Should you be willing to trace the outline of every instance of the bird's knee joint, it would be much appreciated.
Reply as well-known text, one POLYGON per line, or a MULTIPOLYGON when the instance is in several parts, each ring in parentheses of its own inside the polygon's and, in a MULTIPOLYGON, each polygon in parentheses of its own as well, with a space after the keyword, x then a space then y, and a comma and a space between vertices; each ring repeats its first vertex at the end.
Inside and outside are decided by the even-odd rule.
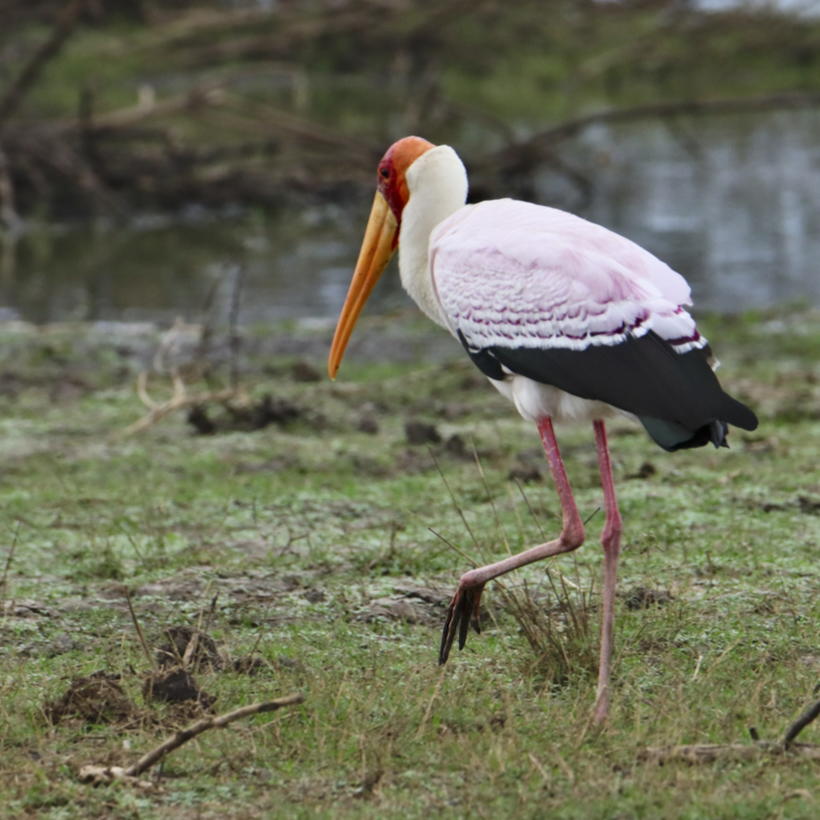
POLYGON ((623 526, 622 522, 619 518, 618 520, 608 522, 602 531, 601 538, 602 543, 605 547, 611 544, 615 543, 619 544, 621 536, 623 532, 623 526))
POLYGON ((567 552, 576 550, 582 546, 585 541, 586 534, 583 525, 579 524, 568 529, 562 533, 562 541, 566 548, 567 552))
POLYGON ((469 589, 474 588, 483 584, 483 582, 480 578, 479 573, 475 570, 469 570, 462 575, 459 581, 459 589, 469 589))

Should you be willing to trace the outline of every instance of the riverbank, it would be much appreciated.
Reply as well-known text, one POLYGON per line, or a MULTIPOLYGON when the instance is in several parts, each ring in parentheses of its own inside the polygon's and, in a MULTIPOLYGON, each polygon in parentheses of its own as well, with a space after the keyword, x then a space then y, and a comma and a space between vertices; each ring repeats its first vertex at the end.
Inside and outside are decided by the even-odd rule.
MULTIPOLYGON (((0 799, 9 817, 227 817, 540 816, 545 810, 567 818, 638 816, 810 817, 820 784, 816 762, 783 755, 658 766, 643 759, 646 747, 686 742, 748 743, 749 729, 776 740, 810 697, 820 675, 816 641, 820 488, 820 324, 814 311, 792 311, 730 319, 703 317, 699 322, 722 362, 719 376, 729 391, 754 406, 762 425, 752 436, 730 431, 731 449, 663 453, 626 421, 610 424, 615 476, 627 531, 620 575, 612 723, 600 736, 585 728, 594 697, 602 502, 591 432, 583 426, 558 430, 567 467, 590 538, 578 554, 505 581, 507 595, 530 596, 536 607, 519 612, 498 584, 485 593, 488 620, 442 670, 435 662, 445 602, 469 561, 540 541, 557 526, 558 507, 536 436, 448 341, 414 318, 365 319, 336 383, 325 379, 324 362, 330 328, 293 324, 264 332, 245 329, 239 355, 224 329, 214 327, 209 359, 200 355, 201 329, 139 326, 0 326, 0 409, 3 470, 0 479, 0 686, 0 799), (170 754, 157 781, 148 789, 83 785, 77 774, 84 763, 127 764, 203 713, 201 704, 150 701, 142 687, 151 670, 128 612, 125 586, 153 656, 174 635, 202 629, 207 661, 187 660, 201 700, 220 713, 251 702, 302 691, 304 705, 203 736, 170 754), (202 403, 208 427, 185 407, 128 436, 122 432, 174 394, 169 373, 176 369, 191 394, 237 387, 234 399, 202 403), (267 424, 254 426, 242 408, 268 408, 267 424), (165 372, 153 372, 139 395, 136 375, 158 362, 165 372), (85 680, 85 699, 68 697, 71 680, 85 680), (400 353, 418 344, 413 365, 400 353)), ((800 740, 818 741, 811 725, 800 740)))

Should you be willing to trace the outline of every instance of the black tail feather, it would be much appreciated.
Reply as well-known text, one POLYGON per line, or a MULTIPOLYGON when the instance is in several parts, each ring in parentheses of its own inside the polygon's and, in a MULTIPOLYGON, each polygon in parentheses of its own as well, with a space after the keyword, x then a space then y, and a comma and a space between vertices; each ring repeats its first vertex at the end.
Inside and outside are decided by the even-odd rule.
POLYGON ((730 447, 727 440, 728 428, 727 422, 720 420, 716 420, 703 425, 694 431, 689 430, 675 423, 647 417, 638 417, 652 439, 662 448, 670 452, 699 447, 711 443, 716 447, 730 447))
POLYGON ((653 439, 663 448, 670 451, 702 446, 712 442, 716 447, 727 446, 726 437, 729 424, 751 431, 757 428, 757 418, 750 409, 723 391, 710 365, 711 351, 707 348, 680 353, 651 331, 640 338, 632 337, 617 345, 591 345, 582 350, 555 348, 509 348, 496 346, 484 349, 472 349, 460 333, 459 338, 473 361, 483 373, 492 379, 503 379, 503 368, 541 383, 548 384, 582 398, 601 401, 633 414, 639 418, 653 439))

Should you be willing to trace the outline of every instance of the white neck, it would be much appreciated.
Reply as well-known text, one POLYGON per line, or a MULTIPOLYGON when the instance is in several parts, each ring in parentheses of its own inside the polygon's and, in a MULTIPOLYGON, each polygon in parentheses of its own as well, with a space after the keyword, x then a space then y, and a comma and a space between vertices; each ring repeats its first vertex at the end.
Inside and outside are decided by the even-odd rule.
POLYGON ((430 236, 435 227, 462 207, 466 201, 468 185, 466 171, 459 157, 451 147, 442 144, 424 153, 407 169, 406 176, 409 198, 402 214, 399 238, 399 270, 403 287, 419 306, 432 320, 445 327, 449 326, 436 295, 429 265, 429 246, 430 236))

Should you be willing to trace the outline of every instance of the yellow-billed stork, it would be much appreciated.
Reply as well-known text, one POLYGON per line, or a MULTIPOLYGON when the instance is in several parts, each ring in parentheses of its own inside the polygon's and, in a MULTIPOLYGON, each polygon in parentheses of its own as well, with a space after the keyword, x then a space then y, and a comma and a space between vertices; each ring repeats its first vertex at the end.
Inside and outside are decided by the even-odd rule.
POLYGON ((540 433, 562 507, 563 523, 559 538, 463 575, 451 602, 443 632, 439 660, 445 663, 456 635, 462 649, 470 626, 479 632, 479 603, 485 583, 514 569, 579 548, 586 538, 555 439, 553 420, 592 420, 605 502, 603 607, 599 676, 595 720, 604 720, 609 712, 616 573, 622 525, 614 489, 604 419, 617 414, 639 421, 658 445, 668 451, 705 445, 726 446, 727 424, 753 431, 758 421, 751 410, 725 393, 714 375, 712 353, 685 307, 691 303, 689 286, 683 278, 649 252, 610 230, 556 209, 508 199, 465 205, 468 187, 464 165, 451 147, 408 136, 391 146, 377 167, 377 191, 353 278, 338 323, 329 358, 329 375, 334 379, 362 307, 397 247, 402 286, 432 320, 450 331, 459 340, 476 366, 540 433))

